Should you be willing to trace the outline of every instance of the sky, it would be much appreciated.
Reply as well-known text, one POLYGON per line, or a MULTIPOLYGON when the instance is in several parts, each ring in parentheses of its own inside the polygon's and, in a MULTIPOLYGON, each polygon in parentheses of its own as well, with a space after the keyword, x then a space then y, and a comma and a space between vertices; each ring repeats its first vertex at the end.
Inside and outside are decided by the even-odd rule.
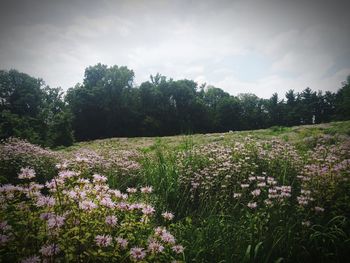
POLYGON ((199 1, 183 0, 174 1, 156 0, 95 1, 85 0, 0 0, 0 70, 16 69, 32 76, 41 78, 52 87, 61 87, 65 90, 83 81, 85 67, 99 63, 109 65, 127 66, 135 72, 135 85, 139 85, 157 73, 176 80, 185 78, 194 80, 200 84, 204 83, 220 88, 233 95, 241 93, 253 93, 262 98, 268 98, 276 91, 282 98, 287 90, 303 91, 307 86, 314 90, 337 91, 350 73, 350 0, 248 0, 215 1, 203 0, 199 1))

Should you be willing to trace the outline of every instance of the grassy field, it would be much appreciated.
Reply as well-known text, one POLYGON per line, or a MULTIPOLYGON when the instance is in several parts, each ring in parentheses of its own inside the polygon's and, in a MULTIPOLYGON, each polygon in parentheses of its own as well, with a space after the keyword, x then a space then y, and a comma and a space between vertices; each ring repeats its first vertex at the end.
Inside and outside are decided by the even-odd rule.
POLYGON ((0 147, 1 205, 0 261, 7 262, 21 261, 28 262, 66 262, 170 262, 174 261, 195 262, 345 262, 350 255, 350 121, 325 124, 293 127, 274 127, 263 130, 177 136, 157 138, 115 138, 77 143, 73 146, 52 151, 15 139, 3 143, 0 147), (38 184, 29 181, 34 179, 38 184))

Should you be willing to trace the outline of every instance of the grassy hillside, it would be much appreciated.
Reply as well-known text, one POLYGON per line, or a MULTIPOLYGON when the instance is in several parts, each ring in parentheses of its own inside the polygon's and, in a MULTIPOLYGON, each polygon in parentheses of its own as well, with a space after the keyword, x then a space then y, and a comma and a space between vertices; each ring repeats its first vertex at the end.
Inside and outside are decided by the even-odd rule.
POLYGON ((152 138, 115 138, 78 143, 73 146, 52 152, 19 140, 11 140, 1 145, 0 171, 3 183, 21 184, 22 188, 14 190, 8 186, 1 186, 1 200, 7 200, 1 210, 1 220, 12 227, 2 231, 0 253, 0 259, 20 260, 33 256, 48 260, 116 262, 169 262, 173 261, 202 262, 342 262, 350 256, 350 121, 325 124, 293 127, 274 127, 263 130, 152 138), (49 182, 43 189, 31 190, 33 186, 24 179, 17 178, 25 176, 25 167, 36 172, 35 180, 42 183, 49 182), (50 222, 61 218, 61 225, 50 228, 50 222), (55 244, 60 250, 51 249, 51 253, 44 253, 50 244, 55 244), (40 205, 43 196, 54 203, 40 205), (42 213, 51 213, 48 218, 42 218, 42 213), (128 241, 124 248, 121 244, 121 240, 128 241), (87 192, 84 196, 77 195, 80 191, 87 192))

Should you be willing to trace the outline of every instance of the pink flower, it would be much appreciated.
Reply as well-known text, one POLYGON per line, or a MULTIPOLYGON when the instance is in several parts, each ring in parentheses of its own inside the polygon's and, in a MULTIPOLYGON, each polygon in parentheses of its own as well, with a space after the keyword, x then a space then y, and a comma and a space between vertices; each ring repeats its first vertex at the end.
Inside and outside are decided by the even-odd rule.
POLYGON ((118 220, 117 221, 117 217, 113 216, 107 216, 105 221, 107 225, 114 226, 116 225, 118 220))
POLYGON ((132 247, 134 248, 131 248, 130 253, 131 258, 135 260, 142 260, 146 255, 146 253, 145 253, 143 248, 136 247, 132 247))
POLYGON ((126 191, 129 193, 136 193, 137 191, 137 189, 135 188, 130 188, 128 187, 126 191))
POLYGON ((168 232, 166 232, 166 231, 162 233, 160 237, 162 241, 166 243, 173 244, 175 243, 175 239, 173 235, 168 232))
POLYGON ((241 188, 248 188, 249 186, 249 184, 241 184, 241 188))
POLYGON ((176 253, 178 254, 183 253, 184 249, 185 248, 181 245, 176 245, 172 247, 172 250, 176 253))
POLYGON ((45 220, 47 220, 56 214, 52 213, 54 212, 47 212, 40 214, 40 219, 45 220))
POLYGON ((112 243, 112 237, 109 235, 98 235, 95 237, 95 241, 98 246, 103 247, 107 247, 111 245, 112 243))
POLYGON ((83 200, 85 201, 79 202, 79 208, 83 210, 90 211, 97 208, 97 206, 94 202, 87 200, 83 200))
POLYGON ((64 225, 64 223, 65 217, 63 216, 55 215, 51 215, 49 219, 48 220, 48 228, 51 229, 55 228, 59 228, 64 225))
POLYGON ((93 180, 94 182, 98 182, 102 183, 107 181, 107 177, 99 175, 100 174, 94 174, 93 176, 93 180))
POLYGON ((61 179, 66 179, 71 178, 77 176, 77 173, 72 171, 66 170, 64 171, 60 171, 58 175, 61 179))
POLYGON ((162 246, 159 242, 155 241, 151 241, 148 246, 148 251, 150 251, 152 253, 158 253, 163 251, 164 250, 164 246, 162 246))
POLYGON ((256 189, 250 193, 254 196, 259 196, 261 192, 261 190, 260 189, 256 189))
POLYGON ((257 207, 257 203, 255 202, 249 202, 247 205, 249 208, 254 209, 257 207))
POLYGON ((156 228, 155 229, 155 234, 156 236, 160 236, 167 231, 166 230, 164 227, 158 227, 156 228))
POLYGON ((49 207, 53 207, 55 204, 55 199, 53 197, 47 196, 40 196, 37 201, 36 204, 36 206, 41 207, 45 206, 49 207))
POLYGON ((25 168, 21 168, 20 172, 18 176, 19 179, 29 179, 34 178, 36 174, 34 170, 34 169, 27 167, 25 168))
POLYGON ((122 249, 126 249, 128 244, 128 243, 127 239, 124 239, 120 237, 119 237, 115 238, 115 239, 117 243, 122 249))
POLYGON ((265 182, 261 182, 256 185, 259 187, 265 187, 266 185, 266 183, 265 182))
POLYGON ((152 206, 148 205, 147 204, 144 208, 143 206, 142 213, 145 215, 152 215, 155 211, 155 210, 152 206))
POLYGON ((170 221, 171 220, 175 217, 174 216, 172 213, 165 211, 167 212, 162 213, 163 218, 170 221))
POLYGON ((152 193, 153 191, 153 190, 152 186, 144 186, 146 187, 141 187, 141 189, 140 189, 142 193, 152 193))
POLYGON ((57 244, 51 244, 47 245, 44 245, 39 251, 42 255, 46 257, 50 257, 56 255, 60 252, 60 250, 57 244))
POLYGON ((105 197, 100 201, 101 205, 102 205, 109 208, 114 208, 115 206, 114 202, 110 199, 112 198, 106 197, 105 197))

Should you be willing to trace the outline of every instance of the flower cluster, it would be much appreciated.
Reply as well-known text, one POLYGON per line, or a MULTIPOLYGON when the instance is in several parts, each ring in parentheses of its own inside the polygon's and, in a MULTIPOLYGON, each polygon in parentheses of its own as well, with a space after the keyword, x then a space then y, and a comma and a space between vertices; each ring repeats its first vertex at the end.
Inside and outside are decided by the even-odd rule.
MULTIPOLYGON (((155 207, 147 201, 154 190, 151 186, 144 186, 140 188, 140 194, 131 196, 116 189, 111 189, 106 183, 108 178, 99 174, 90 174, 88 169, 89 163, 82 162, 81 170, 64 170, 69 167, 63 164, 56 165, 59 170, 58 175, 44 185, 29 181, 35 177, 35 171, 31 168, 24 167, 17 176, 23 183, 16 185, 4 185, 0 186, 0 247, 4 253, 0 256, 0 260, 10 260, 9 255, 23 262, 44 262, 85 260, 96 261, 119 261, 128 257, 130 261, 157 261, 162 262, 180 259, 184 248, 177 243, 175 237, 163 227, 156 226, 154 222, 155 207), (32 246, 30 237, 36 236, 36 246, 32 246)), ((170 220, 175 216, 169 212, 163 212, 164 220, 170 220)), ((128 193, 134 193, 136 188, 130 188, 128 193)))

